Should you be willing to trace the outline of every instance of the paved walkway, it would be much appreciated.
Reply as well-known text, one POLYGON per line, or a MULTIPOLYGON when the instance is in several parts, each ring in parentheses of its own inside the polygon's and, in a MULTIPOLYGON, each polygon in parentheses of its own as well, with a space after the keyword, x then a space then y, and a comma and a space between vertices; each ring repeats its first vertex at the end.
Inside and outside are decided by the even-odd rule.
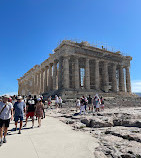
MULTIPOLYGON (((37 121, 35 121, 35 127, 34 129, 30 129, 31 123, 31 121, 28 122, 27 128, 23 129, 21 135, 17 134, 19 132, 17 131, 13 131, 8 133, 12 135, 7 135, 7 143, 0 147, 0 157, 3 158, 18 158, 16 157, 25 158, 57 158, 94 158, 94 148, 98 146, 95 139, 91 136, 85 133, 77 131, 73 131, 70 126, 67 125, 63 123, 56 118, 54 118, 47 116, 46 118, 42 120, 42 127, 38 128, 37 127, 37 121)), ((10 126, 9 130, 13 128, 14 128, 14 122, 12 122, 10 126)))

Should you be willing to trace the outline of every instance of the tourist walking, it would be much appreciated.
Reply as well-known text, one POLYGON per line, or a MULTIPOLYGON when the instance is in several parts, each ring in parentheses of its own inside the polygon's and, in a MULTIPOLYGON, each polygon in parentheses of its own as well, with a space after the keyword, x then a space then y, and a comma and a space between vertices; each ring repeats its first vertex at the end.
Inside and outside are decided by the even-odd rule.
POLYGON ((16 101, 16 96, 14 96, 16 95, 12 96, 12 101, 13 107, 14 105, 17 100, 16 101))
POLYGON ((76 103, 76 113, 79 108, 80 110, 80 100, 81 99, 77 98, 76 103))
POLYGON ((38 119, 38 127, 42 126, 41 125, 41 118, 43 117, 43 113, 44 105, 42 102, 41 98, 38 98, 37 101, 35 110, 35 114, 38 119))
POLYGON ((94 97, 93 102, 93 104, 96 109, 95 111, 97 112, 100 111, 100 102, 101 104, 100 99, 97 93, 94 97))
MULTIPOLYGON (((43 96, 40 96, 42 102, 45 106, 45 99, 44 101, 43 96)), ((45 109, 43 107, 43 114, 42 119, 45 118, 45 109)))
POLYGON ((85 115, 85 100, 83 96, 80 100, 80 116, 82 114, 82 110, 83 111, 85 115))
POLYGON ((7 95, 3 97, 2 102, 0 102, 0 146, 4 143, 6 143, 7 142, 6 137, 8 129, 10 123, 10 119, 13 120, 13 107, 12 103, 8 102, 9 95, 8 97, 7 95), (3 136, 3 131, 4 133, 4 139, 3 136))
POLYGON ((23 123, 24 111, 25 113, 26 107, 25 102, 22 101, 22 97, 20 96, 17 97, 17 102, 15 102, 14 107, 14 114, 15 128, 15 132, 17 129, 18 120, 20 120, 20 124, 19 133, 17 134, 21 134, 21 131, 23 123))
POLYGON ((87 111, 87 106, 88 102, 87 97, 82 96, 84 97, 84 99, 85 111, 87 111))
POLYGON ((51 106, 52 100, 51 102, 52 97, 50 96, 48 99, 48 108, 51 108, 51 106))
POLYGON ((37 98, 35 94, 33 98, 33 99, 35 103, 35 106, 37 102, 37 98))
POLYGON ((62 108, 62 99, 63 98, 59 97, 58 104, 59 104, 59 108, 62 108))
POLYGON ((31 98, 33 97, 29 96, 26 103, 26 122, 24 126, 25 128, 27 124, 27 123, 29 116, 32 120, 32 129, 34 126, 34 120, 35 106, 35 101, 31 98))
POLYGON ((100 99, 101 105, 100 105, 102 110, 104 111, 104 99, 101 95, 100 99))
POLYGON ((90 94, 87 99, 88 101, 89 112, 92 111, 93 111, 92 100, 92 98, 90 94))
POLYGON ((55 95, 55 105, 57 109, 58 107, 59 99, 57 95, 55 95))

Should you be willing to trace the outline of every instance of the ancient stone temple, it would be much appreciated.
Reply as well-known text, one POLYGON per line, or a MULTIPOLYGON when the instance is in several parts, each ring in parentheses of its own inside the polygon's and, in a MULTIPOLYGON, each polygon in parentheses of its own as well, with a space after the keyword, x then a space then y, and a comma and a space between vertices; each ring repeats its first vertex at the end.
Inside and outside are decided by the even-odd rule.
POLYGON ((36 65, 21 77, 18 81, 19 88, 18 93, 21 95, 37 95, 41 94, 45 96, 53 95, 57 94, 63 97, 68 98, 75 98, 80 95, 90 95, 88 94, 94 95, 95 93, 116 94, 131 94, 130 71, 130 61, 133 59, 129 56, 124 56, 119 52, 113 52, 109 51, 104 48, 99 48, 92 46, 87 42, 83 42, 79 43, 67 40, 65 40, 55 49, 53 54, 50 54, 50 57, 44 61, 41 65, 36 65))

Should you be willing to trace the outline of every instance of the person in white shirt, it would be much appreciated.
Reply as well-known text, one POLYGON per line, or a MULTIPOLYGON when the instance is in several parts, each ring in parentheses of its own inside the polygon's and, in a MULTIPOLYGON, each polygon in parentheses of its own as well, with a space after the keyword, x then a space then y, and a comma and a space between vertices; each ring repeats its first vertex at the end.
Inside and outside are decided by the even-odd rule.
POLYGON ((76 113, 79 108, 80 110, 80 100, 81 99, 77 98, 76 103, 76 113))
POLYGON ((6 141, 6 137, 8 129, 10 123, 10 119, 13 120, 13 107, 12 103, 8 102, 9 96, 5 95, 3 98, 3 100, 4 101, 0 102, 0 146, 4 143, 8 142, 6 141), (4 139, 3 136, 3 129, 4 131, 4 139))
POLYGON ((59 104, 59 108, 62 108, 62 99, 63 98, 59 97, 58 104, 59 104))
POLYGON ((59 99, 57 95, 55 95, 55 105, 57 109, 58 107, 59 99))

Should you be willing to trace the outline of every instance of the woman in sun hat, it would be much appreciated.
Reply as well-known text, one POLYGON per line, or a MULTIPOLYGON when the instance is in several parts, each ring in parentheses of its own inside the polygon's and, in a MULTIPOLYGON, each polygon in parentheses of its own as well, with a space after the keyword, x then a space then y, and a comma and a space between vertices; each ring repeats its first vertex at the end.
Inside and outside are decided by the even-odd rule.
POLYGON ((41 125, 41 118, 43 117, 43 113, 44 105, 42 102, 41 98, 38 98, 37 101, 36 105, 35 114, 38 119, 38 127, 42 126, 41 125))

